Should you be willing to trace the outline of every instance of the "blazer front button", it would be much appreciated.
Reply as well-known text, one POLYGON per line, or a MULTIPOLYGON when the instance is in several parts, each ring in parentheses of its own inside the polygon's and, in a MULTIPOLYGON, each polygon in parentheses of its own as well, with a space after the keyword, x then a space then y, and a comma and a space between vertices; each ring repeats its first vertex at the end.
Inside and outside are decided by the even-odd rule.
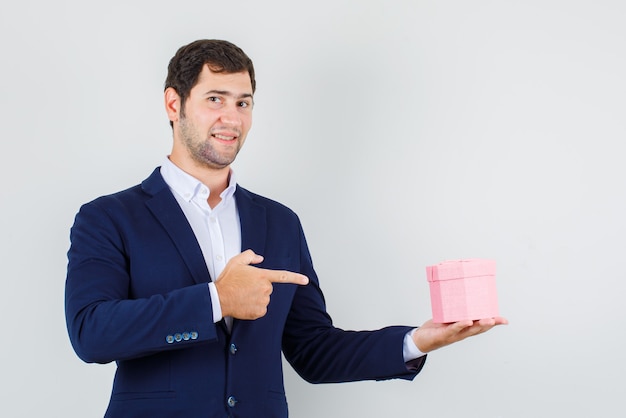
POLYGON ((236 406, 237 401, 234 396, 230 396, 227 400, 227 402, 228 406, 232 408, 236 406))
POLYGON ((230 345, 230 349, 229 349, 231 354, 233 355, 236 354, 237 350, 238 350, 235 344, 234 343, 230 345))

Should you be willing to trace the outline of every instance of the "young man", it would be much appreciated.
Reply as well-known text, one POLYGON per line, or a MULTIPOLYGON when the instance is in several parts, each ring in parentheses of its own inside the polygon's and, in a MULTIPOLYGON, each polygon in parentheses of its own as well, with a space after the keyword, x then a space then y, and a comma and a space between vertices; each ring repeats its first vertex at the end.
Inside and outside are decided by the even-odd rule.
POLYGON ((283 383, 281 351, 300 376, 314 383, 396 378, 413 379, 423 366, 427 352, 507 322, 503 317, 436 326, 430 321, 419 327, 394 326, 374 331, 345 331, 335 327, 326 311, 324 300, 298 217, 287 207, 238 186, 230 166, 244 143, 251 125, 255 82, 253 63, 240 48, 224 40, 200 40, 180 48, 169 64, 165 92, 165 106, 173 131, 173 148, 167 159, 141 184, 82 206, 72 227, 66 288, 66 317, 70 338, 77 355, 86 362, 118 362, 107 417, 286 417, 288 413, 283 383))

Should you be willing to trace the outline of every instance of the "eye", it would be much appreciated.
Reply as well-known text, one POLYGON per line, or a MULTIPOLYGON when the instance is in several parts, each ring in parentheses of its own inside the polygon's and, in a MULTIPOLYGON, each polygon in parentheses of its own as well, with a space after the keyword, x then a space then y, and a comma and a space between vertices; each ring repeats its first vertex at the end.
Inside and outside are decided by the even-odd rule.
POLYGON ((214 96, 209 96, 208 99, 211 102, 218 103, 222 102, 221 101, 220 97, 214 96))
POLYGON ((240 101, 238 104, 239 107, 243 108, 247 108, 251 106, 251 103, 248 101, 240 101))

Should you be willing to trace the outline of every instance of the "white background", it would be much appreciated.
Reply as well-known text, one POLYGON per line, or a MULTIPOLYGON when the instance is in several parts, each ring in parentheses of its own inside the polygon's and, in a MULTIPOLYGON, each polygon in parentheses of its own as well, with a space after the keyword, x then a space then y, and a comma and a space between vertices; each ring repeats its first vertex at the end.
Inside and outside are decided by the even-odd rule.
POLYGON ((273 1, 24 1, 3 5, 0 17, 2 160, 0 165, 2 288, 0 299, 2 382, 0 413, 3 417, 99 417, 106 410, 114 366, 83 364, 72 351, 65 328, 63 304, 68 231, 81 203, 141 182, 171 149, 171 131, 161 102, 167 63, 178 47, 198 38, 227 38, 242 47, 255 62, 258 81, 254 127, 235 166, 241 185, 287 204, 300 215, 335 325, 350 329, 370 329, 392 324, 420 324, 431 316, 425 266, 448 259, 476 257, 496 259, 500 311, 511 325, 431 354, 422 373, 413 382, 395 381, 310 386, 287 367, 286 386, 292 417, 624 417, 624 281, 626 93, 626 2, 605 0, 585 1, 446 1, 320 0, 313 2, 273 1))

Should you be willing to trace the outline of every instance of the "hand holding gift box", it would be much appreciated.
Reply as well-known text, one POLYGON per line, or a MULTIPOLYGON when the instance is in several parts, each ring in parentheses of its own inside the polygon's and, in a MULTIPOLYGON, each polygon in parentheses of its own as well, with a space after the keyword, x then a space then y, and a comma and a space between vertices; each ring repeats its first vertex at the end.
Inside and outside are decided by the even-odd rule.
POLYGON ((498 316, 498 308, 495 284, 495 262, 491 260, 472 259, 447 261, 426 268, 428 281, 430 287, 433 318, 426 322, 412 333, 412 339, 416 346, 421 352, 426 353, 488 331, 495 326, 508 324, 508 319, 498 316))
POLYGON ((474 320, 498 316, 498 307, 495 277, 496 264, 494 260, 474 259, 446 261, 426 268, 430 291, 433 319, 434 323, 449 323, 464 320, 474 320))

